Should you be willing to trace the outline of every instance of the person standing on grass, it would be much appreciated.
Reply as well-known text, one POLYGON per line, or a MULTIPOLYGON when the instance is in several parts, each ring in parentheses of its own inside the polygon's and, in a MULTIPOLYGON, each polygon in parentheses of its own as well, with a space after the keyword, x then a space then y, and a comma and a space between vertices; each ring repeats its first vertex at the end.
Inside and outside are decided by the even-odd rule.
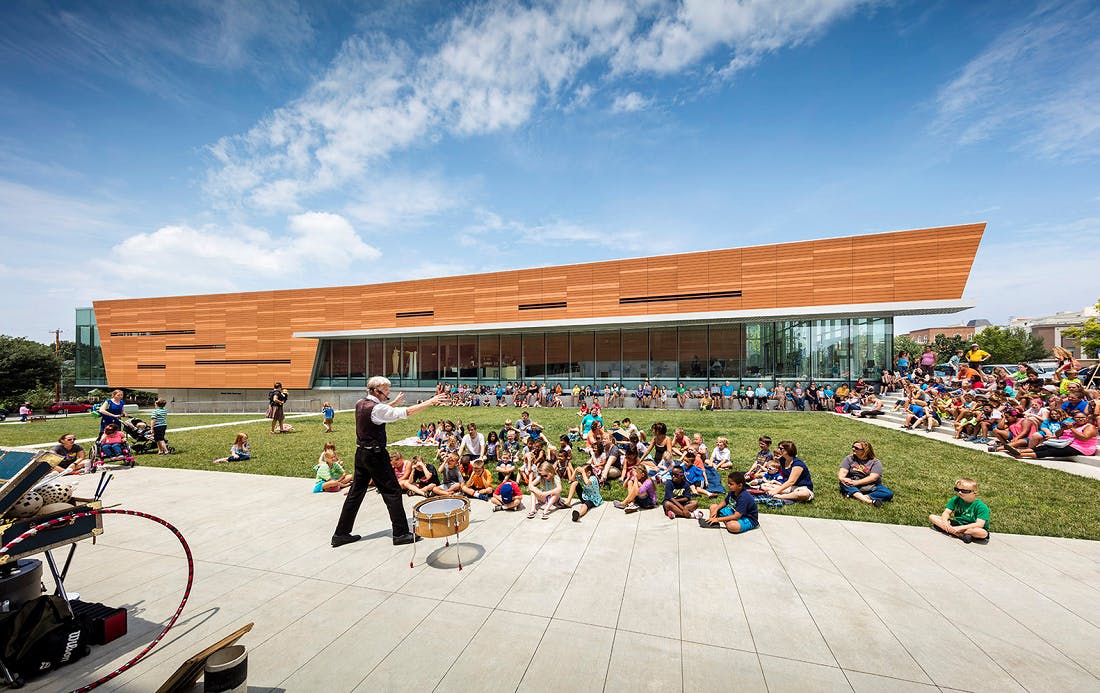
POLYGON ((285 420, 284 406, 288 398, 288 393, 283 388, 281 382, 275 382, 273 388, 269 394, 269 410, 271 421, 271 433, 275 434, 283 432, 283 424, 285 420))
POLYGON ((155 408, 152 412, 153 436, 157 446, 159 455, 165 455, 169 454, 165 435, 167 428, 167 412, 166 407, 167 401, 162 398, 155 402, 155 408))
POLYGON ((355 469, 352 486, 345 500, 331 543, 334 548, 358 541, 362 537, 350 533, 369 484, 373 480, 388 510, 392 526, 392 540, 394 545, 403 545, 415 542, 420 538, 410 532, 403 505, 401 489, 390 463, 387 449, 386 424, 398 421, 447 400, 446 394, 438 394, 422 402, 406 407, 395 407, 404 400, 404 393, 398 394, 391 402, 389 398, 391 383, 386 377, 374 376, 367 383, 368 395, 357 402, 355 412, 357 446, 355 456, 355 469))

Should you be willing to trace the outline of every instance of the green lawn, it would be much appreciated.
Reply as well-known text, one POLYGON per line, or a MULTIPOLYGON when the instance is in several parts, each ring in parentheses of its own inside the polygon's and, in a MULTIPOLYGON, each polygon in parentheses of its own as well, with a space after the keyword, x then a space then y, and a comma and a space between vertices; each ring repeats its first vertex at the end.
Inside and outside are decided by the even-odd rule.
MULTIPOLYGON (((993 509, 992 529, 999 532, 1048 535, 1100 540, 1100 481, 1040 468, 1000 455, 992 455, 823 413, 722 412, 610 410, 604 414, 608 423, 626 413, 644 430, 660 419, 670 426, 702 433, 709 446, 719 434, 729 436, 733 455, 747 464, 757 449, 756 439, 765 433, 775 441, 792 439, 813 473, 817 497, 814 503, 765 512, 923 526, 929 513, 940 511, 960 475, 978 479, 980 495, 993 509), (855 439, 870 440, 884 465, 884 482, 896 492, 896 499, 880 509, 842 498, 836 490, 836 470, 855 439)), ((310 478, 324 441, 332 440, 350 468, 354 449, 354 429, 352 413, 338 413, 333 434, 324 433, 319 416, 290 420, 296 431, 282 436, 270 435, 268 423, 168 433, 172 443, 181 452, 170 457, 139 456, 141 464, 310 478), (212 459, 226 455, 238 429, 251 435, 253 459, 245 463, 212 465, 212 459)), ((517 409, 460 409, 438 408, 387 428, 392 442, 415 434, 419 423, 437 417, 476 422, 483 433, 500 426, 505 418, 516 418, 517 409)), ((573 410, 533 410, 533 418, 545 426, 552 441, 580 419, 573 410)), ((171 426, 183 426, 195 417, 170 416, 171 426)), ((623 491, 617 483, 604 497, 622 499, 623 491)), ((407 456, 427 449, 405 448, 407 456)), ((303 480, 303 494, 311 484, 303 480)))
MULTIPOLYGON (((24 423, 0 423, 0 446, 11 446, 32 445, 56 440, 64 434, 73 433, 80 440, 97 436, 99 432, 99 418, 91 413, 87 413, 24 423)), ((169 425, 176 428, 262 419, 263 413, 239 414, 182 414, 169 416, 169 425)), ((148 422, 152 419, 147 412, 141 412, 138 417, 148 422)))

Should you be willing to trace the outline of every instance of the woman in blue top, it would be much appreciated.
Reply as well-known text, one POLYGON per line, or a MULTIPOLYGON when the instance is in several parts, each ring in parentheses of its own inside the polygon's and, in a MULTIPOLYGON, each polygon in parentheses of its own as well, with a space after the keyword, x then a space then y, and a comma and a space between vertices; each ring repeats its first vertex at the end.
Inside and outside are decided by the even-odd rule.
POLYGON ((112 393, 111 398, 107 400, 99 407, 98 412, 100 418, 101 436, 106 426, 113 424, 121 430, 122 428, 121 418, 124 414, 123 391, 115 389, 112 393))
POLYGON ((782 484, 771 492, 772 497, 791 502, 807 502, 812 501, 814 497, 812 477, 810 471, 806 465, 797 455, 797 449, 795 443, 785 439, 777 445, 776 459, 781 462, 785 479, 782 484))

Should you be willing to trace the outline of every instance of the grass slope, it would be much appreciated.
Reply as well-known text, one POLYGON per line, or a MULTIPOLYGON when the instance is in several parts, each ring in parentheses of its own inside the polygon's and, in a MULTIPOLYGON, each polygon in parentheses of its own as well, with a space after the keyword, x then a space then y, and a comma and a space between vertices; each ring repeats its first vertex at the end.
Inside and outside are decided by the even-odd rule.
MULTIPOLYGON (((607 423, 626 414, 643 430, 659 419, 673 429, 681 425, 688 433, 701 432, 710 447, 718 435, 729 436, 734 458, 748 465, 757 448, 756 441, 760 435, 793 440, 813 474, 817 498, 812 504, 788 506, 774 513, 910 525, 925 525, 928 513, 941 511, 958 477, 969 476, 979 481, 980 496, 993 508, 992 531, 1100 540, 1100 482, 949 444, 822 413, 717 412, 633 410, 607 410, 604 417, 607 423), (884 466, 884 482, 896 492, 896 499, 880 509, 842 498, 836 490, 836 470, 856 439, 870 440, 884 466)), ((283 435, 270 435, 268 422, 168 434, 180 453, 171 457, 139 456, 140 464, 310 478, 323 443, 332 440, 350 469, 354 453, 354 426, 352 413, 339 413, 333 434, 325 434, 319 416, 290 420, 296 431, 283 435), (238 429, 249 433, 254 458, 246 463, 212 465, 212 459, 226 455, 238 429)), ((438 418, 476 422, 482 432, 499 428, 505 418, 517 418, 519 409, 435 408, 412 419, 387 426, 391 442, 415 435, 419 423, 438 418)), ((573 410, 538 410, 531 412, 553 442, 580 418, 573 410)), ((624 496, 618 483, 604 497, 614 500, 624 496)), ((189 416, 170 417, 172 426, 182 426, 189 416)), ((431 450, 426 448, 402 448, 407 456, 431 450)), ((302 481, 303 494, 310 492, 312 484, 302 481)))

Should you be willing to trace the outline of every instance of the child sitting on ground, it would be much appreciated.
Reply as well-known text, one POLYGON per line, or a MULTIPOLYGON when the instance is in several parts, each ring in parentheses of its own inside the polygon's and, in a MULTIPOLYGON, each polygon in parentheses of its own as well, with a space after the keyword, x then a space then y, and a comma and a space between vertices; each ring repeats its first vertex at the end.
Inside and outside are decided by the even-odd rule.
POLYGON ((536 516, 538 510, 542 508, 542 519, 548 519, 550 513, 556 509, 561 492, 561 481, 556 472, 553 464, 545 462, 538 467, 537 478, 528 488, 532 495, 533 505, 527 516, 528 520, 536 516))
POLYGON ((522 497, 518 483, 511 479, 503 481, 494 491, 490 500, 493 512, 504 510, 514 511, 522 508, 522 497))
POLYGON ((400 484, 411 495, 429 496, 435 489, 439 481, 437 470, 433 465, 425 462, 421 456, 417 455, 413 459, 407 482, 400 484))
POLYGON ((125 440, 125 436, 116 424, 108 424, 104 429, 99 441, 100 449, 104 457, 108 459, 122 457, 123 453, 123 444, 125 440))
POLYGON ((640 509, 651 509, 656 507, 656 484, 648 475, 646 468, 640 464, 633 468, 634 477, 628 480, 626 485, 627 494, 623 501, 614 501, 614 507, 621 509, 628 513, 636 512, 640 509))
POLYGON ((952 536, 957 537, 967 544, 974 542, 987 543, 989 538, 990 508, 982 501, 977 499, 978 487, 976 480, 961 477, 954 485, 955 495, 947 501, 944 511, 939 515, 928 515, 933 528, 952 536))
POLYGON ((745 475, 748 480, 756 479, 762 476, 765 470, 767 463, 773 459, 773 454, 771 450, 772 440, 769 436, 762 436, 757 440, 760 448, 756 454, 754 461, 749 470, 745 475))
POLYGON ((692 517, 692 511, 698 509, 698 502, 692 498, 698 493, 696 488, 687 481, 683 467, 674 467, 671 471, 671 476, 665 487, 663 508, 669 519, 692 517))
POLYGON ((729 469, 733 467, 729 446, 729 442, 727 436, 720 436, 716 438, 715 446, 711 454, 710 462, 713 467, 717 469, 729 469))
POLYGON ((236 435, 235 441, 231 447, 229 456, 212 460, 216 464, 227 462, 244 461, 250 459, 250 445, 247 433, 241 432, 236 435))
POLYGON ((782 466, 780 462, 776 460, 769 460, 764 467, 764 472, 755 478, 748 480, 749 492, 755 494, 765 494, 765 487, 777 487, 782 484, 782 466))
POLYGON ((457 453, 450 453, 445 458, 445 463, 441 471, 441 479, 434 492, 439 495, 460 495, 465 484, 465 480, 459 465, 459 457, 457 453))
POLYGON ((313 491, 314 493, 327 492, 336 492, 351 485, 352 481, 352 475, 346 473, 341 463, 342 461, 336 452, 334 443, 326 442, 317 464, 314 468, 316 472, 316 481, 313 491))
POLYGON ((580 504, 572 513, 572 521, 577 522, 591 509, 600 506, 603 501, 598 477, 591 465, 585 465, 578 470, 575 479, 570 485, 569 494, 569 502, 571 502, 574 491, 579 487, 580 491, 580 504))
POLYGON ((745 488, 745 474, 735 471, 728 474, 729 490, 721 503, 710 506, 709 518, 700 518, 699 523, 701 527, 713 527, 724 526, 731 533, 737 534, 749 531, 759 526, 757 501, 745 488))
POLYGON ((324 402, 322 410, 323 419, 323 423, 325 427, 325 432, 333 432, 332 425, 335 412, 333 406, 328 402, 324 402))
POLYGON ((410 461, 405 459, 400 451, 392 451, 389 456, 391 466, 400 486, 404 488, 404 482, 407 482, 412 465, 410 461))
POLYGON ((485 465, 485 459, 477 458, 472 461, 472 470, 465 482, 461 487, 461 491, 465 494, 474 498, 487 501, 493 496, 493 487, 491 475, 485 465))

